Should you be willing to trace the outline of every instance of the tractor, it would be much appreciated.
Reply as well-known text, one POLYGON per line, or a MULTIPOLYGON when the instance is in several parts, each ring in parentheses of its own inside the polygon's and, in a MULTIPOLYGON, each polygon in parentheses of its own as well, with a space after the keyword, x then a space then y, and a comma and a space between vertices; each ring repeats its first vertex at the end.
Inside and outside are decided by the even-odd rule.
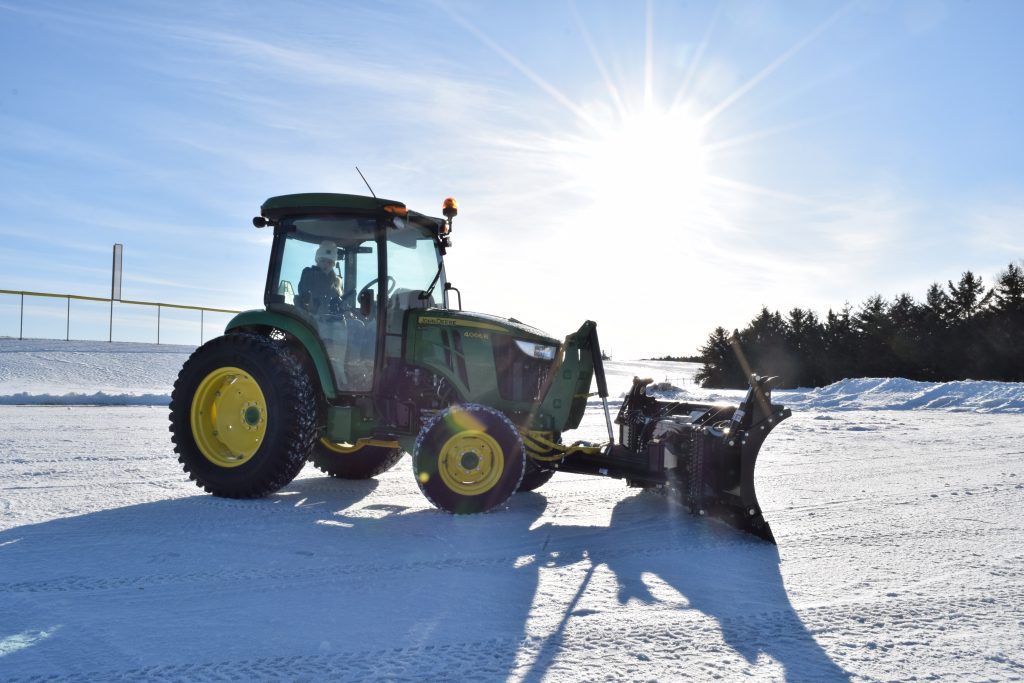
POLYGON ((678 494, 693 513, 718 517, 733 526, 774 542, 754 492, 754 466, 764 437, 791 411, 770 401, 773 379, 751 375, 749 392, 739 405, 670 402, 647 395, 648 379, 636 378, 618 410, 619 440, 614 439, 603 361, 595 322, 587 321, 562 341, 517 320, 461 310, 461 293, 447 281, 444 262, 458 206, 452 198, 444 200, 441 218, 421 214, 396 201, 348 194, 312 193, 273 197, 265 201, 253 225, 274 230, 262 309, 241 312, 228 323, 224 334, 199 346, 181 368, 170 402, 170 431, 179 462, 196 485, 217 496, 246 499, 266 496, 289 484, 308 461, 331 477, 360 480, 383 474, 408 452, 416 485, 434 506, 454 514, 482 513, 503 505, 516 492, 538 489, 560 470, 622 479, 635 488, 661 487, 678 494), (595 378, 608 432, 608 443, 566 442, 565 433, 580 426, 595 378))

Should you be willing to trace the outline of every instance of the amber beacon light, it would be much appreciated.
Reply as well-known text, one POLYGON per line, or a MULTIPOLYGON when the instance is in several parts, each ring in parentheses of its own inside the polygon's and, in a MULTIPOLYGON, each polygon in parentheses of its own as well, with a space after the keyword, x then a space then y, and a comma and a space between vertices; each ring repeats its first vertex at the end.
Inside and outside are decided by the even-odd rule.
POLYGON ((455 198, 449 197, 443 200, 443 214, 446 218, 450 219, 457 215, 458 211, 458 204, 455 198))

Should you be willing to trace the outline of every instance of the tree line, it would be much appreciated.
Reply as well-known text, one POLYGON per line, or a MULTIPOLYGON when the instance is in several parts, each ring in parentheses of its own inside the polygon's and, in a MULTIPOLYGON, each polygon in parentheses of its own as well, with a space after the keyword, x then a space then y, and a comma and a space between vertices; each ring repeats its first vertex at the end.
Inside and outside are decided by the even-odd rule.
POLYGON ((748 372, 782 377, 781 387, 818 387, 849 377, 898 377, 926 381, 948 381, 966 379, 1024 381, 1024 269, 1012 263, 997 275, 994 287, 986 287, 981 278, 967 270, 956 283, 930 285, 923 302, 903 293, 890 302, 878 294, 869 298, 855 311, 848 304, 838 311, 829 310, 824 320, 808 309, 795 308, 784 316, 765 308, 743 329, 733 334, 718 326, 698 353, 702 366, 695 378, 705 388, 746 388, 748 372))

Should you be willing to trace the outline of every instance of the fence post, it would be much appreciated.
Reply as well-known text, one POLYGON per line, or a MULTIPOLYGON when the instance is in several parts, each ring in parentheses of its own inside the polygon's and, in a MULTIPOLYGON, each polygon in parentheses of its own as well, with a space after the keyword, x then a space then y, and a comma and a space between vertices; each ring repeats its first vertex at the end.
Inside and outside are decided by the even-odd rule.
POLYGON ((108 342, 112 342, 112 327, 113 313, 114 301, 111 297, 110 304, 110 320, 109 335, 108 342))
POLYGON ((70 295, 67 299, 67 303, 66 336, 66 341, 69 341, 70 319, 70 304, 71 300, 70 295))
POLYGON ((204 317, 205 309, 201 309, 201 325, 200 334, 201 340, 200 345, 202 345, 204 337, 204 317))
POLYGON ((21 302, 20 307, 19 332, 19 340, 23 340, 23 324, 24 302, 24 292, 20 292, 20 298, 21 302))
POLYGON ((161 314, 161 305, 158 304, 157 307, 158 316, 157 325, 157 344, 160 345, 160 336, 161 314))

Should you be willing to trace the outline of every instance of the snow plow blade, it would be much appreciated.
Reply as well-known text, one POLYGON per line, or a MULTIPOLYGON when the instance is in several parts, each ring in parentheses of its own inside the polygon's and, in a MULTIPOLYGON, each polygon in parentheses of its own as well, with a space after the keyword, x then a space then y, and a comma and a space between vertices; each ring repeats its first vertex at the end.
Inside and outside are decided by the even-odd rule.
POLYGON ((632 389, 625 399, 616 420, 620 427, 620 443, 623 448, 648 455, 648 461, 654 475, 660 468, 665 485, 677 492, 693 514, 718 518, 734 527, 775 543, 770 527, 764 518, 755 492, 754 473, 758 453, 766 437, 777 424, 791 415, 790 409, 771 403, 771 388, 777 378, 752 375, 748 392, 740 406, 663 401, 646 395, 646 388, 652 380, 635 378, 632 389))
POLYGON ((766 437, 777 424, 791 415, 790 409, 771 403, 771 388, 776 378, 751 375, 749 391, 740 405, 664 401, 647 395, 646 390, 653 380, 636 378, 615 420, 619 427, 619 443, 601 448, 571 449, 559 466, 561 470, 625 479, 632 486, 645 488, 662 486, 679 496, 692 514, 717 518, 734 527, 775 543, 769 524, 764 518, 755 491, 754 474, 758 453, 766 437))

